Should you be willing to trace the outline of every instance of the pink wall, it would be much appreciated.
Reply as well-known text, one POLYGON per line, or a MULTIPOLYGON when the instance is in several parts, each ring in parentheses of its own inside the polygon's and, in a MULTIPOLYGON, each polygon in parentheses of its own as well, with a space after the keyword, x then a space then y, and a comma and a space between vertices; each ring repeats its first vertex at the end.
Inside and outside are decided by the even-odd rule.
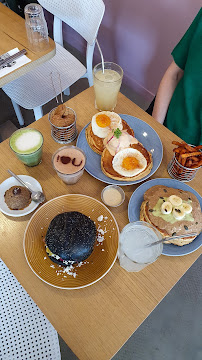
MULTIPOLYGON (((123 68, 124 72, 123 82, 133 90, 133 89, 150 100, 156 92, 161 78, 172 59, 170 53, 191 23, 201 6, 201 0, 104 0, 106 8, 103 20, 98 35, 98 39, 106 61, 112 61, 117 63, 123 68)), ((64 39, 79 50, 84 51, 83 42, 66 24, 64 27, 64 39)), ((96 48, 94 59, 94 63, 100 62, 99 52, 96 48)))
POLYGON ((117 62, 124 69, 124 80, 130 87, 147 96, 156 93, 160 80, 166 69, 172 60, 170 53, 191 23, 200 8, 201 4, 201 0, 105 0, 106 9, 102 24, 99 33, 98 38, 106 60, 117 62))

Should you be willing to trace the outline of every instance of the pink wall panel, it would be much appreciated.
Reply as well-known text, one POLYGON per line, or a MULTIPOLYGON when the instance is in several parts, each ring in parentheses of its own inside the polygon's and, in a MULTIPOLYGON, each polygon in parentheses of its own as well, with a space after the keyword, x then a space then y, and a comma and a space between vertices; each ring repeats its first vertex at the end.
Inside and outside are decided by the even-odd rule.
MULTIPOLYGON (((170 53, 191 23, 201 6, 201 0, 104 0, 106 8, 103 20, 98 34, 98 38, 105 60, 115 62, 123 68, 124 72, 123 82, 136 91, 148 99, 152 99, 157 90, 160 80, 166 69, 172 60, 170 53)), ((64 39, 69 43, 84 53, 84 41, 67 26, 64 26, 64 39)), ((100 62, 100 58, 98 49, 95 50, 94 64, 100 62)))

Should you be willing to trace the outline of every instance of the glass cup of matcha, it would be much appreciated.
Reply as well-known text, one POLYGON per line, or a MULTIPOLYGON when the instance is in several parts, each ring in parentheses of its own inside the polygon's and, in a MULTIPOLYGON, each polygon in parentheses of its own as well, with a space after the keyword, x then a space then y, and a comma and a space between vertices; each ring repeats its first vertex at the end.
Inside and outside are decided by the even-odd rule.
POLYGON ((13 151, 18 159, 26 165, 31 167, 37 165, 41 162, 42 154, 43 140, 43 136, 40 131, 37 130, 33 128, 24 128, 16 131, 11 135, 9 143, 10 147, 13 151))

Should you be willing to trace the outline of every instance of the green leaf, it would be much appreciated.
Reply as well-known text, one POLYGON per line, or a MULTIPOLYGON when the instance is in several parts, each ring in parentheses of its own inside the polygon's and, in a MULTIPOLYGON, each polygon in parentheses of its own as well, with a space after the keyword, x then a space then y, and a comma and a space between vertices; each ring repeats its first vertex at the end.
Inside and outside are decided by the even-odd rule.
POLYGON ((120 129, 118 127, 115 131, 114 129, 114 136, 118 139, 121 135, 122 133, 120 129))

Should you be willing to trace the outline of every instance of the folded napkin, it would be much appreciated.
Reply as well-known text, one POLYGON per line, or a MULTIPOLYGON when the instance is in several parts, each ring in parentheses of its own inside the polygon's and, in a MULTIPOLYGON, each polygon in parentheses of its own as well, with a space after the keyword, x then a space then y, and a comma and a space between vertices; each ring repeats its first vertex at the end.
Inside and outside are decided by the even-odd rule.
MULTIPOLYGON (((25 55, 24 55, 14 60, 11 67, 0 68, 0 77, 2 77, 6 75, 20 67, 32 61, 25 55)), ((19 51, 19 49, 18 48, 14 48, 6 53, 7 54, 0 55, 0 59, 5 59, 9 54, 9 56, 13 55, 19 51)))

